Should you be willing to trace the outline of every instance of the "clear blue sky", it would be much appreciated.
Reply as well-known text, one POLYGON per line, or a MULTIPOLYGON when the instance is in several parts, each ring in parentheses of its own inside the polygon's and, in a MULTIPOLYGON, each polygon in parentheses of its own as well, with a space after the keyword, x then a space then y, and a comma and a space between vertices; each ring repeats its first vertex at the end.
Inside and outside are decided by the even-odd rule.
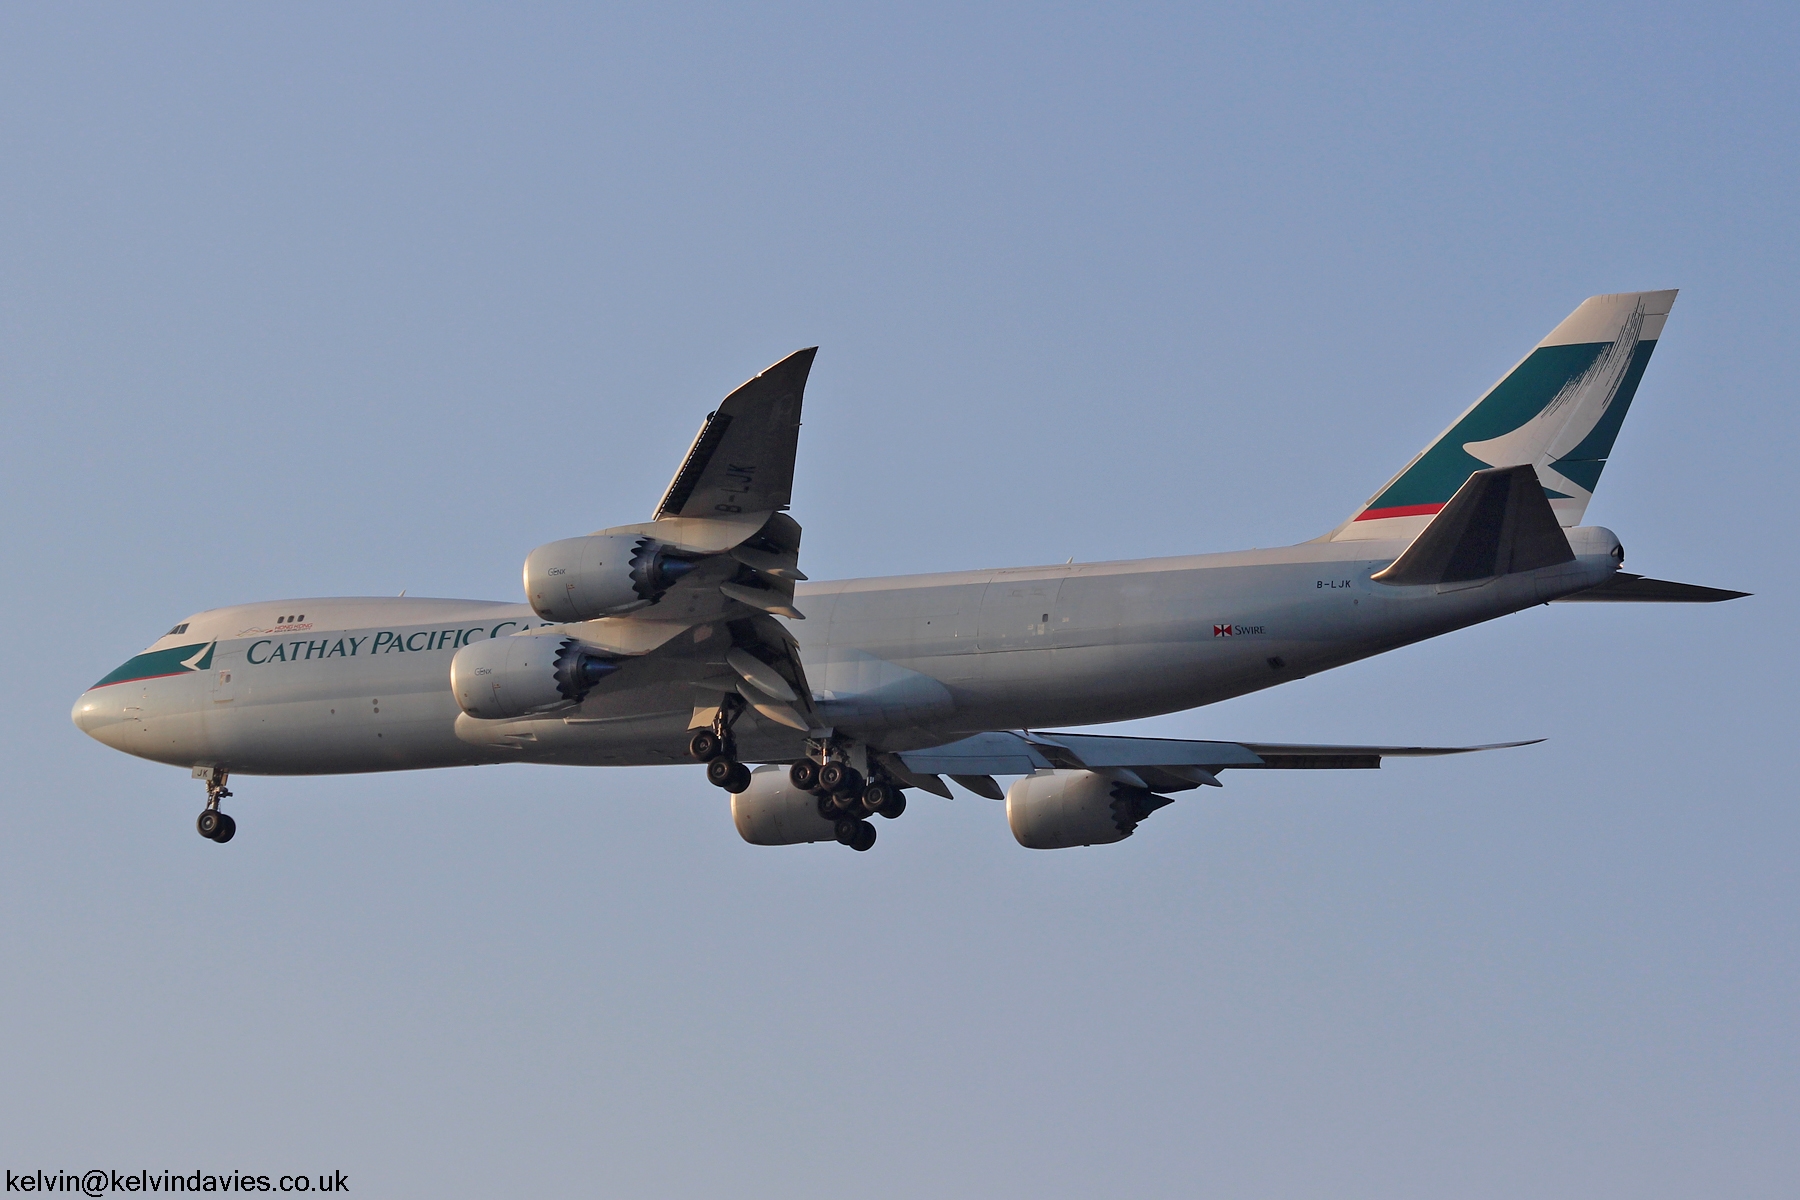
POLYGON ((0 1159, 7 1168, 346 1170, 356 1195, 1440 1197, 1787 1197, 1800 1170, 1794 506, 1800 11, 1791 5, 918 6, 63 5, 0 12, 0 481, 6 680, 0 703, 0 1159), (519 562, 539 542, 646 517, 703 413, 734 384, 797 347, 818 344, 794 506, 814 578, 1188 552, 1303 541, 1334 525, 1589 293, 1666 287, 1684 289, 1588 517, 1623 536, 1633 570, 1758 593, 1715 609, 1558 605, 1148 728, 1174 735, 1413 742, 1550 738, 1533 749, 1360 773, 1250 777, 1175 803, 1120 846, 1055 854, 1014 846, 997 804, 921 797, 872 853, 746 847, 698 770, 483 769, 376 777, 239 781, 229 848, 197 838, 198 783, 88 741, 66 716, 81 689, 191 611, 246 600, 344 593, 519 597, 519 562))

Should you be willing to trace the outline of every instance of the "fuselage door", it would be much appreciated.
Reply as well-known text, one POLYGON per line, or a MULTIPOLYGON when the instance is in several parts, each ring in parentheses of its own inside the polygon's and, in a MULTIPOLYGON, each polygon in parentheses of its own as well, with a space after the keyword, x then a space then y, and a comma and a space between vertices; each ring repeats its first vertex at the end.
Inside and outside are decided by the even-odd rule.
POLYGON ((239 682, 238 677, 242 672, 242 664, 235 662, 225 662, 215 659, 212 674, 212 699, 215 704, 229 703, 237 699, 239 682))

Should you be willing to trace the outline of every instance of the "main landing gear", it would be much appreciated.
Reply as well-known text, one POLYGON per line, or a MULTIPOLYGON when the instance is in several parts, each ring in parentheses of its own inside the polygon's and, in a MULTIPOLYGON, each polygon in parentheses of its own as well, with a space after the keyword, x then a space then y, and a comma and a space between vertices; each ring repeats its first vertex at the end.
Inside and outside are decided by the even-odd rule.
MULTIPOLYGON (((833 823, 836 841, 857 851, 868 851, 876 842, 877 830, 868 817, 898 818, 907 806, 903 788, 884 776, 869 779, 849 761, 853 753, 859 761, 868 761, 862 749, 836 740, 808 742, 810 752, 818 757, 799 760, 789 768, 789 781, 798 790, 815 795, 820 817, 833 823)), ((739 697, 726 696, 710 728, 694 732, 688 745, 691 757, 706 764, 707 781, 736 795, 750 787, 751 770, 738 760, 730 727, 747 706, 739 697)))
POLYGON ((731 727, 748 705, 739 697, 728 695, 722 699, 719 711, 710 729, 703 729, 694 733, 689 744, 690 756, 706 764, 707 781, 734 794, 741 793, 749 787, 751 780, 750 769, 737 760, 735 740, 731 735, 731 727))
POLYGON ((196 768, 195 775, 206 782, 207 799, 205 807, 196 822, 196 827, 201 836, 222 844, 228 842, 235 836, 236 824, 233 818, 220 810, 220 802, 233 794, 226 787, 228 773, 220 768, 196 768))
POLYGON ((797 789, 815 793, 820 817, 834 822, 836 841, 860 852, 872 848, 877 836, 875 826, 866 818, 877 814, 890 819, 900 816, 906 807, 904 791, 896 784, 880 778, 868 780, 853 766, 839 758, 831 757, 834 747, 826 746, 819 751, 826 761, 801 760, 790 767, 789 780, 797 789))

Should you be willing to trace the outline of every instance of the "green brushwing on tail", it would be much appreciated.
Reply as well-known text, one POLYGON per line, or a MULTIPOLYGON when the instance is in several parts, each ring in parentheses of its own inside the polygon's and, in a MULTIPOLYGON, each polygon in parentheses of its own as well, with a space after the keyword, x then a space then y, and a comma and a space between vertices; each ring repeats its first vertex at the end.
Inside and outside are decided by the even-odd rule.
POLYGON ((1477 472, 1491 467, 1534 466, 1560 525, 1579 525, 1656 345, 1677 292, 1666 291, 1594 296, 1585 301, 1485 395, 1333 534, 1333 540, 1411 537, 1477 472))

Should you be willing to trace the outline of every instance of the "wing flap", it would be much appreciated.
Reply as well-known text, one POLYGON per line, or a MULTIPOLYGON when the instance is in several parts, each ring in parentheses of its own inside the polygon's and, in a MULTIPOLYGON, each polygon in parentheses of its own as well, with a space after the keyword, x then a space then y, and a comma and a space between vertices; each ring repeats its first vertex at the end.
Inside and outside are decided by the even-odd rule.
POLYGON ((937 747, 899 752, 896 756, 912 773, 964 777, 1028 774, 1037 770, 1070 769, 1135 771, 1159 791, 1183 790, 1217 782, 1213 772, 1225 769, 1377 769, 1385 757, 1430 757, 1526 746, 1543 739, 1471 746, 1369 746, 1316 744, 1244 743, 1024 731, 991 731, 937 747))

